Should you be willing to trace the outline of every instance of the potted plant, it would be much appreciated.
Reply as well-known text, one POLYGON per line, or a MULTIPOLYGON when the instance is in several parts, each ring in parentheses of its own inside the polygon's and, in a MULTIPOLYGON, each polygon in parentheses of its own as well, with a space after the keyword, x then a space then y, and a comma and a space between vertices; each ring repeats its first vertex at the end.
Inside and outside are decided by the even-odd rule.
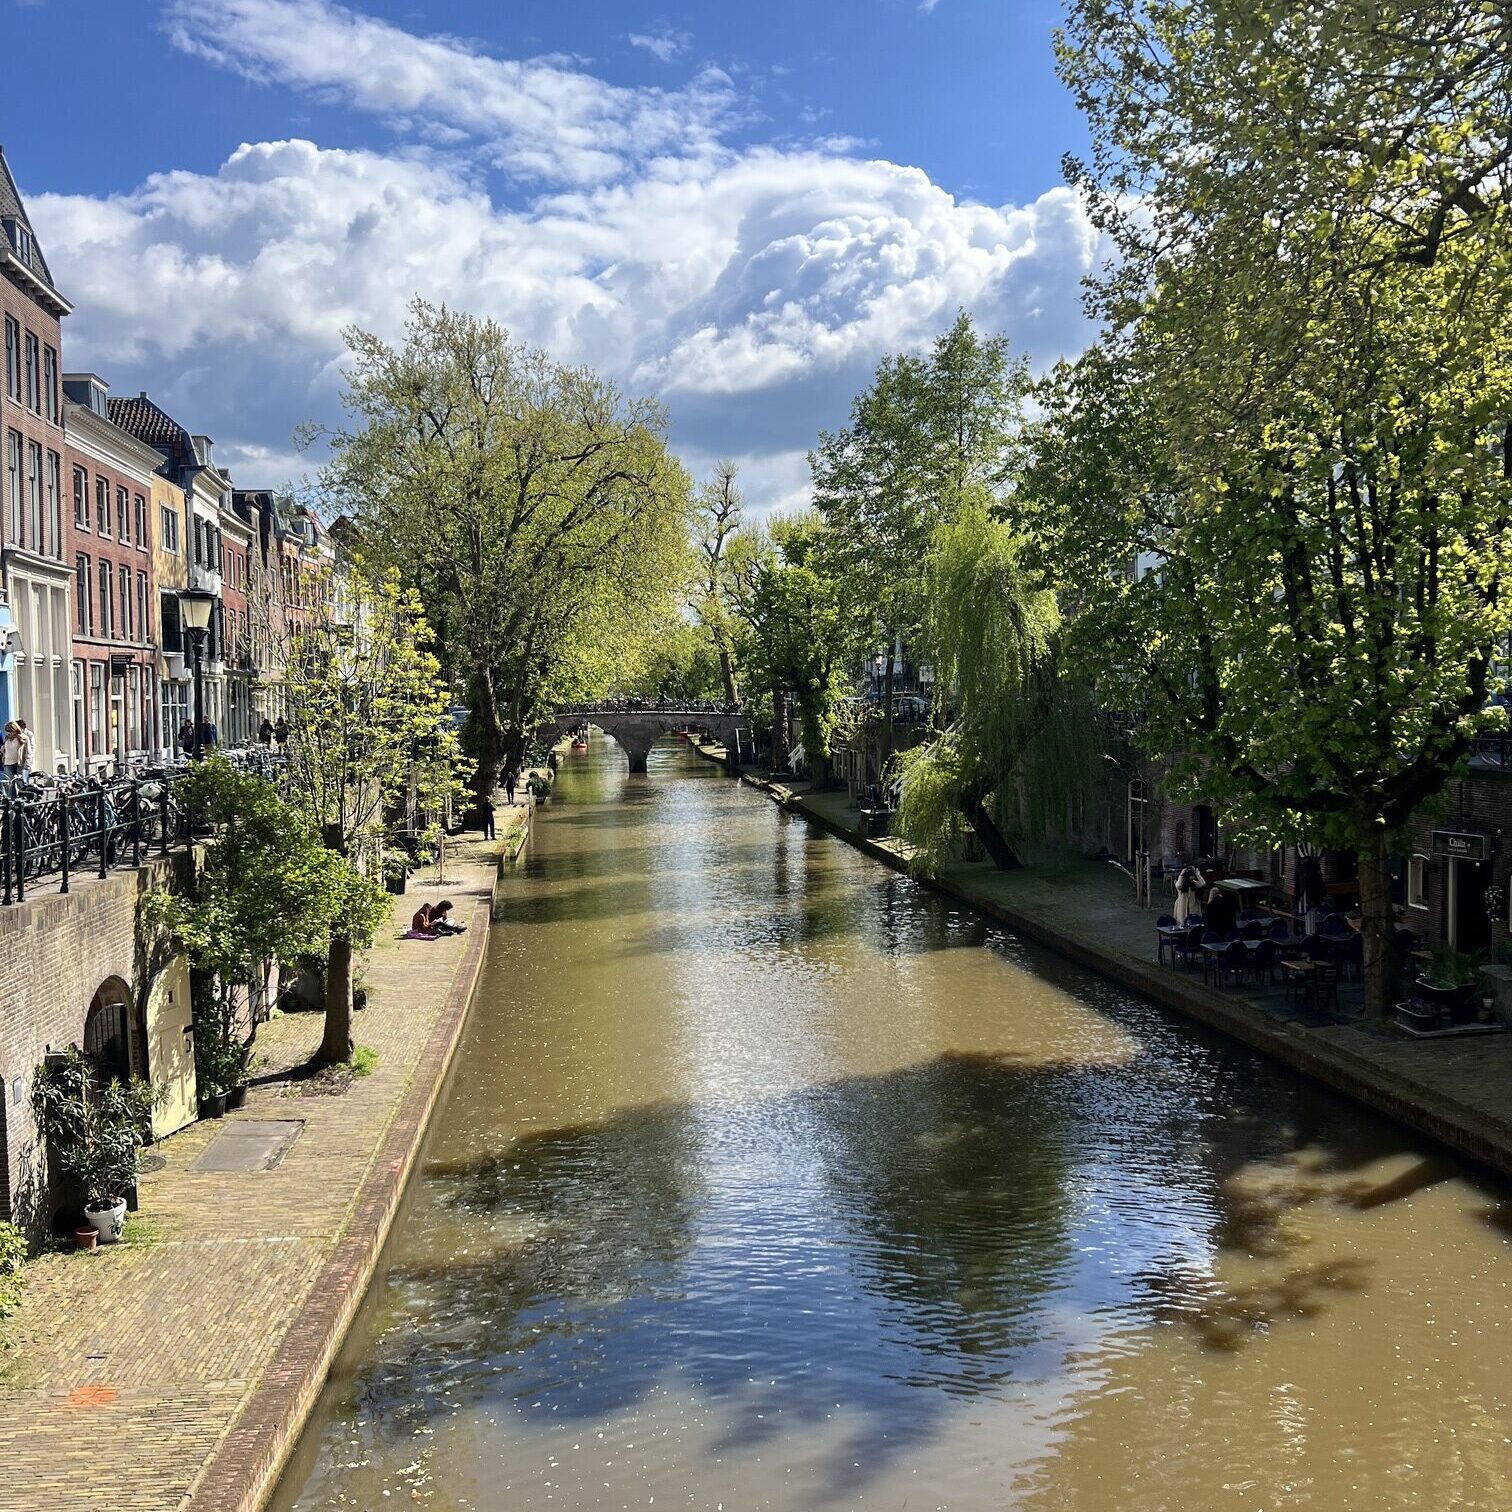
POLYGON ((1473 997, 1480 968, 1486 959, 1483 954, 1462 953, 1445 944, 1434 951, 1428 966, 1417 979, 1414 995, 1420 1002, 1437 1010, 1445 1027, 1470 1022, 1474 1017, 1473 997))
POLYGON ((59 1168, 82 1192, 87 1224, 95 1230, 101 1243, 114 1243, 121 1237, 127 1209, 126 1194, 135 1187, 139 1174, 139 1152, 149 1123, 154 1097, 146 1084, 136 1077, 125 1083, 116 1078, 101 1080, 91 1062, 75 1048, 39 1067, 33 1082, 33 1109, 36 1121, 59 1168))
POLYGON ((245 1095, 246 1048, 237 1037, 231 1025, 213 1012, 198 1019, 195 1028, 195 1049, 196 1075, 201 1117, 220 1118, 229 1106, 239 1106, 245 1095))

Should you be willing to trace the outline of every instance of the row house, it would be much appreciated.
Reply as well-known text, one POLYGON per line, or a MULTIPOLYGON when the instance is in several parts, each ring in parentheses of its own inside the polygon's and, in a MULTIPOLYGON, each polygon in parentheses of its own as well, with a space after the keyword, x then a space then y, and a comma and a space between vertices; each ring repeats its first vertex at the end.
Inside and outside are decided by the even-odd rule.
MULTIPOLYGON (((247 690, 249 668, 232 669, 232 636, 239 637, 247 611, 244 576, 251 535, 233 510, 231 477, 215 465, 211 438, 191 432, 143 392, 133 398, 109 399, 109 419, 157 454, 157 469, 181 501, 179 548, 183 565, 168 607, 169 592, 161 593, 160 609, 165 615, 165 647, 172 646, 160 672, 159 704, 174 711, 191 708, 193 672, 192 647, 185 644, 175 595, 185 587, 214 594, 218 603, 203 650, 204 717, 224 744, 242 744, 252 735, 247 690), (228 568, 232 586, 227 595, 228 568)), ((166 728, 176 742, 178 724, 166 728)), ((174 496, 165 489, 165 502, 174 496)))
POLYGON ((158 692, 157 629, 158 612, 152 508, 153 480, 160 455, 109 419, 108 385, 96 374, 68 374, 65 381, 71 507, 67 515, 67 548, 74 566, 72 692, 73 749, 78 766, 89 771, 118 770, 153 759, 163 746, 158 692))
POLYGON ((285 673, 290 643, 313 622, 332 616, 337 564, 335 545, 323 524, 311 510, 271 490, 234 490, 234 510, 246 523, 252 536, 251 567, 248 583, 250 648, 255 674, 253 713, 258 725, 265 718, 273 722, 287 714, 285 673))
POLYGON ((0 466, 4 466, 0 513, 0 721, 24 718, 35 738, 34 762, 40 770, 57 771, 71 764, 70 635, 70 567, 63 521, 65 439, 61 365, 61 322, 71 309, 55 286, 5 158, 0 149, 0 321, 3 325, 4 370, 0 404, 0 466))

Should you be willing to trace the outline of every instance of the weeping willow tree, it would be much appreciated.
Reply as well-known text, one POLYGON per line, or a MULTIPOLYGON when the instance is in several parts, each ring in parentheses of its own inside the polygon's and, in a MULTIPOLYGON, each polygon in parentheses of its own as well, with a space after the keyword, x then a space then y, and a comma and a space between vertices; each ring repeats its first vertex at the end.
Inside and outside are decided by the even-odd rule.
POLYGON ((976 498, 936 531, 925 568, 926 612, 922 637, 936 668, 936 715, 943 727, 935 739, 898 757, 894 765, 902 780, 897 830, 916 847, 915 869, 936 872, 969 827, 1000 869, 1020 864, 1009 835, 1051 831, 1064 821, 1071 801, 1095 781, 1099 756, 1097 725, 1086 688, 1062 677, 1056 657, 1062 616, 1055 592, 1042 586, 1027 567, 1022 539, 976 498))

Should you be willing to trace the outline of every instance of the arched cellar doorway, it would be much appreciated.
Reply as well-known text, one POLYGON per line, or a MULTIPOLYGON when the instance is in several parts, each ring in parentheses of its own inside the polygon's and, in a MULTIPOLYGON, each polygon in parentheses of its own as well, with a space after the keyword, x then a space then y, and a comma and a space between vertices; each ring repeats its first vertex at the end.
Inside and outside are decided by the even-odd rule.
POLYGON ((118 977, 110 977, 94 993, 86 1019, 82 1044, 83 1053, 95 1066, 102 1082, 115 1078, 125 1082, 138 1070, 134 1044, 131 997, 127 985, 118 977))

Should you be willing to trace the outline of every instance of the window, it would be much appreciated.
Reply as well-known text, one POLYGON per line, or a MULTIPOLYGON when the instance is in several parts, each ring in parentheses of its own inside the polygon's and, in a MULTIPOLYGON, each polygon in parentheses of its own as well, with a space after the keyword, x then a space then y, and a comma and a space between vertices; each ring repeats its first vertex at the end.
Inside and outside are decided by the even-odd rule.
POLYGON ((1421 853, 1415 853, 1409 858, 1407 870, 1406 901, 1409 908, 1426 910, 1428 908, 1427 881, 1428 857, 1421 853))
MULTIPOLYGON (((29 545, 32 550, 39 553, 44 550, 43 462, 43 449, 37 441, 27 441, 27 499, 29 508, 30 534, 29 545)), ((16 539, 17 546, 23 544, 19 533, 16 539)))
POLYGON ((137 640, 148 643, 151 639, 151 630, 148 613, 147 581, 146 572, 138 571, 136 575, 136 620, 137 640))
POLYGON ((91 562, 87 555, 80 553, 76 555, 76 592, 75 596, 76 616, 76 634, 86 637, 91 634, 91 562))
POLYGON ((179 551, 179 517, 176 510, 166 505, 160 507, 160 535, 162 549, 167 553, 177 555, 179 551))
POLYGON ((103 639, 111 639, 112 596, 111 569, 109 562, 101 561, 98 565, 99 608, 98 636, 103 639))
POLYGON ((9 238, 16 256, 24 263, 30 266, 32 259, 33 239, 29 229, 17 217, 9 221, 9 238))
POLYGON ((41 388, 40 349, 37 337, 29 331, 25 333, 25 401, 27 408, 36 413, 41 413, 41 388))
POLYGON ((146 550, 149 546, 147 523, 147 506, 145 498, 139 494, 135 494, 133 500, 133 512, 135 536, 139 549, 146 550))
POLYGON ((58 386, 59 372, 59 363, 57 351, 50 346, 45 346, 43 352, 43 393, 46 418, 56 424, 60 417, 59 390, 58 386))
POLYGON ((81 759, 87 754, 87 730, 85 722, 83 667, 82 662, 74 661, 71 665, 71 692, 74 726, 74 750, 81 759))
POLYGON ((21 396, 21 336, 19 322, 8 314, 4 320, 5 352, 5 392, 10 398, 19 401, 21 396))
POLYGON ((128 641, 136 638, 133 633, 132 604, 132 579, 130 569, 121 566, 118 570, 120 612, 119 629, 120 638, 128 641))
POLYGON ((88 478, 87 470, 81 467, 74 467, 73 474, 74 521, 76 527, 87 531, 89 527, 88 478))
POLYGON ((48 530, 45 550, 48 555, 62 559, 63 543, 61 520, 61 458, 57 452, 49 450, 47 456, 47 518, 48 530))
POLYGON ((108 538, 110 531, 110 493, 108 480, 97 476, 95 480, 96 508, 96 529, 102 537, 108 538))
POLYGON ((22 450, 22 438, 18 432, 10 431, 7 436, 6 469, 6 528, 9 540, 14 543, 20 541, 23 514, 21 462, 22 450))
POLYGON ((129 543, 131 539, 130 529, 129 496, 127 488, 118 486, 116 490, 116 531, 117 539, 124 543, 129 543))
POLYGON ((94 754, 104 753, 105 691, 104 664, 93 661, 90 665, 90 703, 89 712, 90 734, 90 751, 94 754))

